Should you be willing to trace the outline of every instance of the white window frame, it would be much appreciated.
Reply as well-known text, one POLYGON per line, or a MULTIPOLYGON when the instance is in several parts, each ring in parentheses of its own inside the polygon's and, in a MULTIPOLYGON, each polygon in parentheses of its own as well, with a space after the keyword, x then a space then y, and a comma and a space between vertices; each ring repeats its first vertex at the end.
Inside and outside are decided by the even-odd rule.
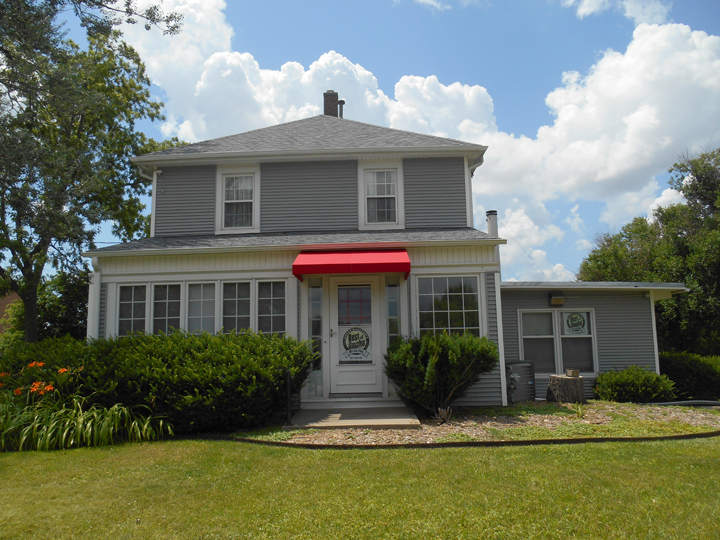
MULTIPOLYGON (((152 320, 150 317, 152 306, 150 305, 152 297, 151 290, 152 284, 148 282, 120 282, 116 284, 115 293, 115 311, 114 309, 115 316, 114 325, 115 329, 114 334, 116 336, 120 336, 120 309, 121 287, 128 287, 145 286, 145 328, 144 333, 149 334, 148 329, 152 324, 152 320)), ((107 329, 105 334, 108 335, 107 329)))
POLYGON ((419 274, 411 276, 412 282, 412 294, 414 305, 412 311, 412 317, 413 331, 419 335, 421 330, 420 325, 420 303, 419 280, 426 278, 472 278, 476 280, 478 300, 479 336, 483 337, 487 336, 487 323, 486 319, 487 309, 486 300, 484 290, 484 281, 479 274, 475 274, 471 272, 461 272, 457 273, 449 272, 444 273, 437 273, 419 274))
MULTIPOLYGON (((593 376, 599 373, 597 338, 595 310, 591 308, 582 307, 574 308, 563 307, 558 309, 554 308, 542 309, 522 309, 518 310, 518 331, 519 353, 520 361, 525 362, 524 345, 524 341, 525 337, 523 332, 522 317, 522 313, 552 313, 552 318, 555 358, 555 374, 560 374, 564 373, 564 368, 562 356, 562 337, 574 338, 577 336, 563 336, 561 332, 562 322, 561 317, 561 313, 568 312, 589 312, 591 315, 591 336, 593 359, 593 365, 594 371, 590 372, 580 372, 581 375, 589 376, 593 376)), ((547 373, 539 373, 540 376, 547 376, 553 374, 547 373)), ((550 336, 536 336, 540 338, 546 339, 550 336)))
POLYGON ((181 315, 184 315, 181 319, 181 323, 185 331, 190 332, 189 327, 189 302, 190 300, 189 289, 191 285, 206 285, 213 284, 215 289, 214 296, 214 329, 213 333, 217 333, 219 329, 219 309, 218 302, 219 296, 218 292, 219 286, 219 281, 215 280, 200 280, 198 281, 186 281, 181 289, 181 315), (182 312, 184 307, 184 314, 182 312))
POLYGON ((257 279, 247 278, 249 279, 239 279, 225 279, 220 281, 219 300, 220 304, 219 315, 220 319, 218 323, 218 333, 222 328, 224 333, 229 332, 224 326, 223 304, 224 300, 224 288, 226 284, 234 284, 249 283, 249 295, 250 308, 249 312, 250 330, 257 331, 257 301, 257 291, 256 289, 257 279))
POLYGON ((151 332, 147 332, 154 334, 155 306, 155 286, 169 286, 178 285, 180 288, 180 300, 179 327, 175 330, 179 330, 186 327, 183 319, 185 311, 185 293, 183 283, 182 281, 156 281, 148 283, 148 286, 152 289, 150 293, 150 314, 149 321, 151 332))
POLYGON ((362 160, 358 161, 358 221, 360 230, 405 229, 404 189, 403 166, 402 159, 393 159, 391 160, 362 160), (385 171, 394 171, 396 179, 396 222, 367 223, 367 191, 366 172, 372 172, 374 171, 380 172, 385 171))
POLYGON ((216 213, 215 234, 243 234, 256 233, 260 232, 260 190, 261 182, 259 165, 225 165, 217 167, 216 176, 216 213), (225 205, 225 178, 235 176, 253 176, 252 227, 224 227, 225 205))

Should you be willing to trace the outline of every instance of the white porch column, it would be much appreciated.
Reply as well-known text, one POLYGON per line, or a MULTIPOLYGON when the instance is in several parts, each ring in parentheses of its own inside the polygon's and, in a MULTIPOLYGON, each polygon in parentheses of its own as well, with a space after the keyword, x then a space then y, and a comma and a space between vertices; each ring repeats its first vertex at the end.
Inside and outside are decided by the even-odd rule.
POLYGON ((89 289, 88 304, 87 335, 87 339, 97 339, 99 335, 100 307, 101 275, 102 276, 100 265, 97 257, 92 257, 93 272, 91 278, 89 289))

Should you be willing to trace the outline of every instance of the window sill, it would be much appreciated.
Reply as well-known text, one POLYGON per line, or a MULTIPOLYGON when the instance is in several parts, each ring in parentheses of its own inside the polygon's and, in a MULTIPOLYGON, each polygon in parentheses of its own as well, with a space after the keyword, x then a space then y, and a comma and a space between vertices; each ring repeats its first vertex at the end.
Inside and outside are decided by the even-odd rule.
POLYGON ((215 235, 232 234, 245 234, 260 233, 260 228, 228 228, 226 229, 220 229, 215 231, 215 235))

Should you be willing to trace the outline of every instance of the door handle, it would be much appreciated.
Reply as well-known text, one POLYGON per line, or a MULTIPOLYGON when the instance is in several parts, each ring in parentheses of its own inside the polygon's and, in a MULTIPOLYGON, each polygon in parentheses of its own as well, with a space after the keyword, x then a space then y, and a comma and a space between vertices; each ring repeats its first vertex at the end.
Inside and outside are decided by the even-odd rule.
POLYGON ((330 329, 330 335, 331 339, 335 334, 335 331, 332 329, 330 329))

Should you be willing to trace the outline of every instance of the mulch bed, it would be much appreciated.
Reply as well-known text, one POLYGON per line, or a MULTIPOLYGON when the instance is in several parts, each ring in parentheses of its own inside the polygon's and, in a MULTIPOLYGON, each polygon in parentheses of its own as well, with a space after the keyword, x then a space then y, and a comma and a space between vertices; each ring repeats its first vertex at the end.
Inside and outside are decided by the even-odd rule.
POLYGON ((705 427, 707 431, 720 431, 720 414, 710 409, 699 409, 653 406, 638 406, 610 403, 591 403, 583 407, 581 415, 573 411, 570 404, 557 404, 557 410, 549 414, 535 414, 530 406, 528 412, 518 416, 504 416, 500 413, 489 416, 462 411, 455 413, 450 422, 441 424, 435 419, 421 420, 421 429, 352 429, 300 430, 292 432, 292 437, 282 442, 289 445, 348 446, 433 445, 443 443, 474 441, 478 442, 503 441, 502 430, 520 426, 541 426, 553 431, 563 424, 576 423, 595 425, 609 424, 617 414, 639 420, 683 423, 693 426, 705 427))

